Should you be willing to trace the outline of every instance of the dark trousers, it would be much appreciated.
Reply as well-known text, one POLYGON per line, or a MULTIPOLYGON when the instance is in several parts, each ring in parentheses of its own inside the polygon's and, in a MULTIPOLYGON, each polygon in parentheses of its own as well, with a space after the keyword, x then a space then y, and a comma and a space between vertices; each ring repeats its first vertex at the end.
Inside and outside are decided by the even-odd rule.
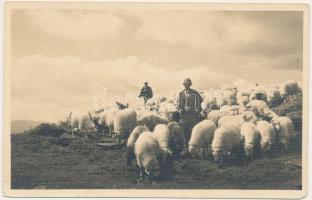
POLYGON ((181 126, 183 130, 185 139, 186 146, 188 147, 188 143, 191 137, 192 130, 195 125, 199 122, 198 116, 197 115, 185 116, 182 115, 181 120, 181 126))

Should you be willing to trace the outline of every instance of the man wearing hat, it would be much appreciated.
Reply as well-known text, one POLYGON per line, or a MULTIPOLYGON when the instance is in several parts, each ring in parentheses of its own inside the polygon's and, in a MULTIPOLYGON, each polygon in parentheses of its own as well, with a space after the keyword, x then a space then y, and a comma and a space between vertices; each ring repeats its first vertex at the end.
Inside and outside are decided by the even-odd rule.
POLYGON ((139 97, 143 97, 144 98, 144 102, 146 106, 146 104, 147 100, 153 97, 153 93, 151 88, 152 87, 148 86, 148 82, 145 82, 143 88, 142 88, 140 93, 139 96, 139 97))
POLYGON ((177 103, 177 108, 181 115, 181 126, 183 129, 185 137, 186 145, 187 145, 190 139, 191 135, 192 129, 199 121, 201 109, 202 98, 198 92, 197 91, 190 88, 192 84, 192 83, 190 78, 186 78, 183 83, 185 89, 179 93, 179 97, 177 103))

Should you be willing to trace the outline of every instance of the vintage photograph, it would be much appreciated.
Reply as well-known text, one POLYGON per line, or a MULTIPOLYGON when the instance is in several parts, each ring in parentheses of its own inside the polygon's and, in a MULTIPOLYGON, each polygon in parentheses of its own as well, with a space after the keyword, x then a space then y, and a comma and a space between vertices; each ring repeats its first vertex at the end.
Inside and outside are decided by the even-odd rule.
MULTIPOLYGON (((8 195, 17 191, 19 195, 49 191, 49 195, 53 196, 51 189, 58 191, 80 191, 90 189, 115 191, 117 195, 128 196, 119 189, 136 189, 140 191, 159 189, 164 191, 217 190, 234 190, 244 197, 244 191, 269 191, 302 196, 306 190, 306 171, 307 103, 308 76, 307 71, 307 8, 304 4, 280 5, 232 5, 165 3, 160 4, 152 3, 22 3, 6 3, 5 22, 5 118, 7 126, 5 133, 5 172, 8 195)), ((167 194, 156 191, 149 196, 161 196, 167 194)), ((189 197, 200 197, 191 193, 185 194, 189 197)), ((78 193, 73 192, 66 195, 73 196, 78 193)), ((183 192, 176 195, 183 198, 183 192)), ((107 192, 102 196, 111 196, 107 192)))

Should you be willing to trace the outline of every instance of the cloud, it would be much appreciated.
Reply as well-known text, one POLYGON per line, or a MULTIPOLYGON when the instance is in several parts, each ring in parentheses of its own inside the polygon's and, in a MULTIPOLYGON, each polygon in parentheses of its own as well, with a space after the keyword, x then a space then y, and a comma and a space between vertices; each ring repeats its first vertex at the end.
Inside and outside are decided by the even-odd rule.
POLYGON ((40 29, 42 31, 53 36, 60 37, 71 40, 84 40, 110 38, 115 37, 119 34, 120 30, 126 26, 124 20, 116 15, 109 13, 86 13, 80 10, 61 11, 59 10, 27 10, 27 14, 30 18, 29 23, 33 26, 40 29))
MULTIPOLYGON (((243 66, 258 68, 297 69, 298 65, 292 65, 294 60, 302 60, 302 13, 298 12, 265 12, 257 11, 249 12, 189 10, 172 10, 168 9, 154 10, 141 10, 129 9, 122 12, 117 10, 113 12, 106 10, 89 11, 83 10, 26 10, 27 15, 17 11, 13 17, 16 21, 13 27, 14 37, 13 53, 21 55, 42 54, 53 57, 57 57, 65 55, 79 57, 90 62, 96 61, 117 59, 135 55, 139 59, 160 67, 170 66, 176 69, 201 66, 218 66, 218 68, 227 68, 233 64, 243 66), (273 62, 275 60, 281 60, 281 63, 273 62), (28 26, 22 26, 25 22, 28 26), (40 31, 32 31, 37 29, 40 31)), ((302 69, 302 61, 299 61, 299 68, 302 69)))
POLYGON ((209 13, 201 11, 195 12, 178 11, 170 12, 152 11, 150 12, 135 12, 135 15, 140 19, 142 23, 137 30, 137 37, 148 38, 155 39, 153 40, 175 43, 186 43, 194 47, 214 47, 223 46, 227 43, 248 43, 255 40, 263 34, 266 30, 262 28, 261 24, 256 24, 249 20, 243 20, 239 17, 231 15, 230 16, 224 12, 209 12, 209 13))
POLYGON ((219 12, 191 10, 137 10, 129 10, 109 12, 101 10, 94 11, 80 10, 40 10, 14 11, 12 18, 12 44, 13 66, 12 80, 13 114, 13 119, 57 120, 74 110, 86 110, 97 106, 102 103, 128 98, 131 104, 138 102, 137 95, 143 83, 148 80, 157 95, 167 95, 182 89, 182 82, 185 77, 191 77, 195 89, 215 87, 219 87, 225 84, 232 84, 238 77, 253 84, 257 82, 265 84, 270 83, 283 82, 290 79, 302 81, 302 14, 295 12, 219 12))
POLYGON ((40 55, 33 55, 33 56, 14 59, 13 63, 12 86, 13 110, 13 118, 22 119, 31 117, 38 120, 43 119, 55 121, 63 117, 70 112, 74 110, 84 110, 93 109, 99 107, 99 103, 107 105, 119 99, 128 101, 133 105, 142 100, 137 99, 138 94, 145 81, 148 81, 153 88, 156 95, 169 95, 182 89, 182 81, 187 77, 191 77, 194 83, 194 88, 200 88, 219 85, 221 81, 225 81, 229 80, 228 75, 218 73, 207 67, 201 66, 176 71, 170 70, 170 67, 165 68, 161 68, 139 60, 138 58, 134 56, 121 59, 88 63, 74 57, 63 57, 53 58, 40 55), (30 117, 28 113, 32 113, 30 117))

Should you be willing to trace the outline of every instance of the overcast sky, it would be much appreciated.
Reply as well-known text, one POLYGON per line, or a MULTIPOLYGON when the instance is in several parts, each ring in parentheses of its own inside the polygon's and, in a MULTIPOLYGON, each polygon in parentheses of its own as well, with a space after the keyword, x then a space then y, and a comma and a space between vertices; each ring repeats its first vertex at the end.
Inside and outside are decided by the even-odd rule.
POLYGON ((12 85, 12 119, 26 119, 46 121, 57 121, 64 118, 69 112, 91 109, 114 100, 128 97, 132 105, 144 82, 148 81, 157 95, 168 95, 183 89, 182 82, 185 77, 190 77, 193 81, 193 88, 198 89, 216 87, 232 83, 237 79, 243 79, 249 82, 266 84, 283 82, 287 80, 302 80, 302 54, 303 16, 301 12, 239 11, 241 12, 196 10, 192 9, 176 10, 161 9, 155 10, 151 7, 146 9, 122 11, 105 9, 101 10, 13 10, 12 15, 12 85))

